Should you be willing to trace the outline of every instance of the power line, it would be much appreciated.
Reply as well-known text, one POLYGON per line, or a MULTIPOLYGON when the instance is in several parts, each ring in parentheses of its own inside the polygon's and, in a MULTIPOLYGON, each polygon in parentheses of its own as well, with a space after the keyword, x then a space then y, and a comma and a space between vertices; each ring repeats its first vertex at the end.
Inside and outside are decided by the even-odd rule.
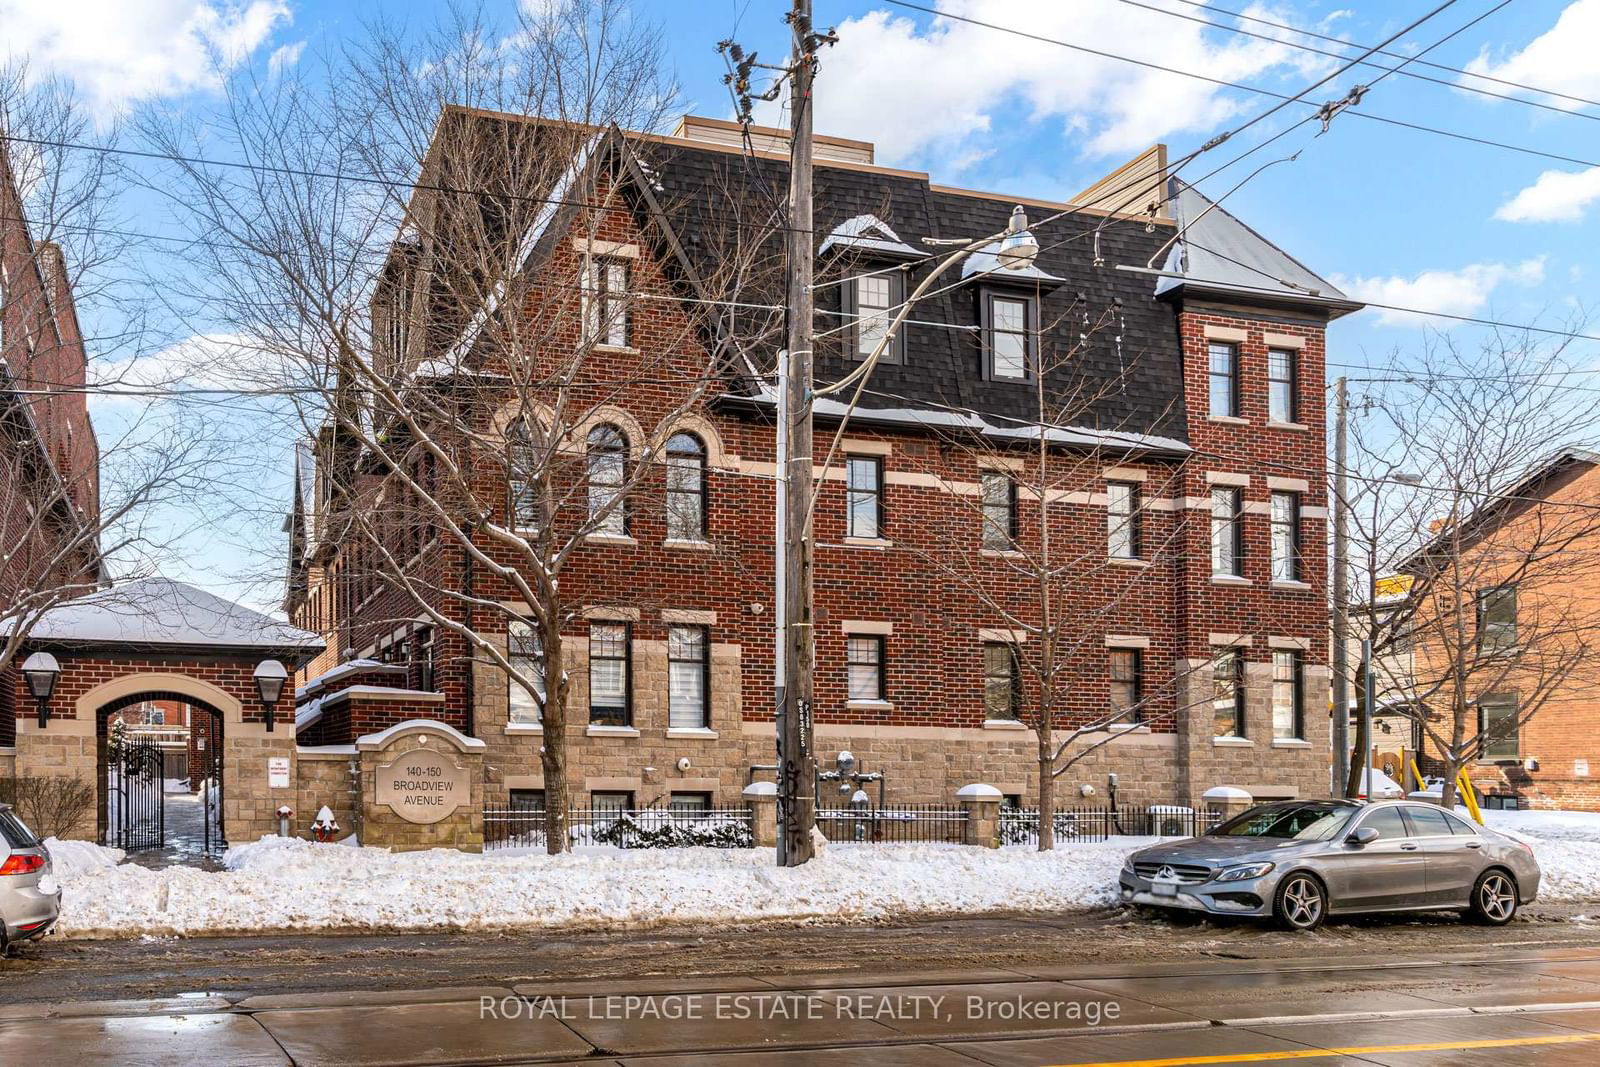
MULTIPOLYGON (((1014 35, 1023 38, 1216 85, 1248 92, 1278 100, 1284 106, 1292 102, 1298 102, 1320 110, 1321 105, 1261 87, 1214 77, 1040 35, 1006 26, 931 8, 905 0, 884 0, 893 5, 1014 35)), ((1375 122, 1537 157, 1589 167, 1600 166, 1599 162, 1438 128, 1359 110, 1351 106, 1347 113, 1375 122)))
MULTIPOLYGON (((1524 332, 1531 332, 1574 339, 1600 341, 1600 335, 1527 324, 1510 323, 1499 320, 1379 302, 1356 296, 1350 299, 1367 307, 1440 318, 1524 332)), ((1202 250, 1291 289, 1308 292, 1304 286, 1275 276, 1268 272, 1190 239, 1189 243, 1202 250)), ((1196 278, 1187 275, 1171 274, 1170 276, 1201 285, 1210 284, 1256 292, 1282 294, 1279 290, 1245 285, 1232 281, 1196 278)), ((1150 271, 1165 276, 1168 272, 1150 271)))
MULTIPOLYGON (((1402 69, 1407 64, 1391 67, 1361 59, 1358 64, 1391 73, 1399 73, 1409 78, 1488 97, 1554 112, 1565 116, 1600 121, 1600 116, 1526 98, 1402 69)), ((1345 60, 1349 58, 1346 54, 1285 40, 1279 37, 1186 14, 1139 0, 1117 0, 1119 3, 1205 26, 1334 59, 1345 60)), ((1417 57, 1408 57, 1408 63, 1417 63, 1417 57)), ((1500 8, 1495 8, 1485 14, 1492 14, 1500 8)))
MULTIPOLYGON (((1223 8, 1197 0, 1172 0, 1178 3, 1245 21, 1303 35, 1307 37, 1348 47, 1365 47, 1354 42, 1287 24, 1223 8)), ((1570 100, 1576 103, 1600 107, 1600 101, 1525 84, 1519 82, 1421 59, 1413 59, 1414 64, 1449 73, 1478 79, 1552 97, 1570 100)), ((1379 48, 1377 54, 1396 59, 1407 59, 1412 57, 1379 48)))

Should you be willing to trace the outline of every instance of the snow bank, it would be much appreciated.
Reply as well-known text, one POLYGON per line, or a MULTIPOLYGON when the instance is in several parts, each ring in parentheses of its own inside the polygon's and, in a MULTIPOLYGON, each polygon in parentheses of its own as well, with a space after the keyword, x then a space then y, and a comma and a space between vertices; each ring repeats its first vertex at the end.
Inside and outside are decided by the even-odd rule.
MULTIPOLYGON (((1514 810, 1484 809, 1482 815, 1490 828, 1527 842, 1533 850, 1543 873, 1539 899, 1547 901, 1580 901, 1600 898, 1600 813, 1541 810, 1514 810)), ((1466 808, 1458 807, 1457 811, 1467 818, 1466 808)))
POLYGON ((1049 854, 947 845, 890 845, 831 849, 802 868, 777 868, 769 850, 686 849, 592 852, 579 855, 472 855, 449 850, 403 853, 270 837, 228 850, 223 873, 176 867, 155 871, 128 864, 77 872, 63 878, 67 894, 60 928, 70 937, 105 937, 257 930, 573 928, 638 927, 677 922, 752 922, 822 918, 841 921, 959 912, 1072 909, 1111 904, 1123 857, 1154 839, 1126 838, 1104 843, 1074 843, 1049 854))
POLYGON ((101 846, 90 841, 70 840, 64 841, 50 836, 43 841, 51 860, 52 871, 57 878, 63 880, 90 874, 102 869, 116 867, 125 857, 123 850, 101 846))

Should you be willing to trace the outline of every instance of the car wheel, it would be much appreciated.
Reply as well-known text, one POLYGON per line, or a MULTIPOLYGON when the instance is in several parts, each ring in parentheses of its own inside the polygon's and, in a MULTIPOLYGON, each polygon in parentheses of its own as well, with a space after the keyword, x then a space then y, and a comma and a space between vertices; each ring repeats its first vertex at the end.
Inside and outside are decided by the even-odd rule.
POLYGON ((1514 879, 1507 872, 1497 869, 1492 869, 1480 875, 1473 889, 1469 913, 1475 921, 1491 925, 1503 925, 1514 919, 1518 906, 1518 891, 1514 879))
POLYGON ((1275 894, 1274 914, 1279 924, 1288 930, 1301 931, 1312 930, 1320 926, 1327 914, 1327 894, 1320 881, 1313 876, 1305 873, 1292 873, 1281 882, 1275 894))

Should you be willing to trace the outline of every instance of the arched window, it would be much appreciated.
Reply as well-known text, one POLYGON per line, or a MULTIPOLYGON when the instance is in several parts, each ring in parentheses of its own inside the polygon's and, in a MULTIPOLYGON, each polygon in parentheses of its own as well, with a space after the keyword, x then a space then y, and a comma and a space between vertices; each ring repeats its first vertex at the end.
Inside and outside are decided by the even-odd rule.
POLYGON ((625 436, 616 427, 607 424, 595 427, 587 436, 588 510, 592 532, 625 537, 627 531, 626 503, 619 499, 623 491, 627 442, 625 436))
POLYGON ((519 418, 508 426, 506 434, 508 445, 507 463, 509 508, 514 526, 533 529, 541 522, 541 502, 538 490, 541 483, 540 452, 526 420, 519 418))
POLYGON ((666 517, 668 538, 680 540, 703 540, 706 535, 706 449, 700 438, 690 433, 678 433, 669 438, 666 445, 666 517))

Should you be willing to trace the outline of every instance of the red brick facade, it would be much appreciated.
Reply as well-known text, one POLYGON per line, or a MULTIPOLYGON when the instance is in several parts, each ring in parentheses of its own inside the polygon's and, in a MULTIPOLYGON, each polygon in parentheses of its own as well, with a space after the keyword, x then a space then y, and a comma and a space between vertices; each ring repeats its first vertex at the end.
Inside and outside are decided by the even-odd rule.
MULTIPOLYGON (((1162 548, 1138 565, 1096 567, 1082 588, 1089 640, 1078 643, 1066 726, 1098 718, 1110 700, 1109 645, 1140 647, 1150 702, 1145 749, 1110 748, 1101 767, 1122 774, 1140 802, 1188 801, 1213 784, 1238 784, 1287 795, 1327 791, 1325 547, 1322 395, 1326 314, 1265 306, 1254 310, 1175 301, 1162 311, 1181 345, 1183 424, 1190 453, 1061 452, 1054 457, 1074 489, 1052 505, 1052 535, 1067 558, 1105 555, 1107 474, 1145 486, 1144 540, 1162 548), (1246 662, 1246 737, 1220 746, 1210 737, 1210 661, 1221 647, 1236 647, 1246 662), (1212 484, 1239 485, 1244 498, 1242 579, 1213 579, 1210 562, 1212 484), (1273 651, 1295 651, 1302 663, 1303 736, 1274 743, 1268 702, 1273 651), (1295 582, 1271 582, 1267 506, 1274 490, 1299 496, 1301 572, 1295 582), (1207 416, 1207 337, 1235 338, 1241 356, 1239 417, 1220 421, 1207 416), (1267 348, 1296 353, 1298 422, 1280 427, 1266 422, 1267 348)), ((880 762, 906 766, 890 789, 892 799, 943 799, 969 775, 983 775, 1031 795, 1030 735, 994 730, 984 714, 983 632, 999 624, 942 560, 979 557, 980 527, 969 501, 982 473, 974 454, 927 430, 902 430, 865 412, 853 422, 835 466, 826 471, 815 518, 816 718, 819 730, 880 762), (841 463, 852 451, 882 457, 883 535, 869 544, 847 538, 841 463), (882 701, 847 700, 846 643, 852 632, 882 636, 885 650, 882 701), (991 742, 1008 746, 990 770, 981 751, 991 742)), ((707 440, 707 543, 674 543, 666 537, 661 479, 650 481, 630 499, 627 538, 591 538, 561 580, 576 617, 564 631, 571 671, 582 673, 589 626, 583 612, 628 621, 634 687, 665 685, 651 665, 673 619, 706 619, 711 641, 732 661, 737 697, 712 691, 710 704, 729 707, 742 748, 731 750, 726 726, 710 731, 722 747, 704 750, 724 803, 771 752, 772 657, 774 432, 769 414, 713 396, 697 411, 692 429, 707 440)), ((431 668, 444 703, 431 716, 491 741, 489 794, 538 785, 537 744, 506 723, 504 680, 484 664, 471 671, 462 644, 440 631, 431 668)), ((419 613, 376 577, 352 594, 364 567, 352 540, 293 615, 300 625, 330 620, 328 647, 381 657, 383 640, 419 613)), ((596 379, 660 378, 663 363, 687 375, 706 365, 706 353, 685 345, 695 331, 680 304, 640 299, 630 309, 633 348, 592 359, 596 379)), ((589 782, 653 781, 684 745, 660 717, 634 712, 640 740, 574 736, 575 749, 595 751, 589 782)), ((658 245, 634 213, 618 208, 599 221, 594 239, 648 250, 633 266, 632 291, 667 294, 674 288, 649 250, 658 245)), ((683 387, 645 383, 630 389, 609 418, 630 437, 661 438, 683 387)), ((429 542, 414 565, 440 584, 494 602, 515 595, 472 569, 446 537, 429 542)), ((577 283, 582 254, 563 239, 554 243, 524 312, 533 322, 561 313, 540 303, 577 283)), ((311 737, 340 744, 383 722, 326 715, 311 737)), ((1020 602, 1029 592, 999 558, 979 581, 1020 602)), ((581 736, 586 686, 580 677, 568 715, 581 736)), ((488 459, 477 464, 489 497, 504 469, 488 459)), ((1020 537, 1029 538, 1036 501, 1018 500, 1020 537)), ((835 425, 818 418, 819 454, 835 425)), ((458 603, 440 598, 439 609, 461 619, 458 603)), ((655 693, 640 705, 659 709, 665 700, 655 693)), ((581 793, 585 756, 575 755, 581 793)))

